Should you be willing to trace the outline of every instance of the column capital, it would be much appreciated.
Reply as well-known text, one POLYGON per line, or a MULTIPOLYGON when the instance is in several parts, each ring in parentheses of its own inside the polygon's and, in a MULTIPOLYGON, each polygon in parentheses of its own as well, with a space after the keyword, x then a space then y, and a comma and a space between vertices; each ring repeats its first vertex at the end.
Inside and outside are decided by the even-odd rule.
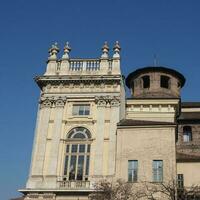
POLYGON ((95 102, 97 105, 98 106, 103 106, 103 107, 111 105, 109 106, 119 106, 120 102, 120 98, 119 96, 115 96, 107 95, 105 96, 96 96, 95 98, 95 102))
POLYGON ((59 97, 53 96, 43 97, 43 95, 40 99, 41 108, 42 107, 64 107, 67 99, 66 97, 59 97))

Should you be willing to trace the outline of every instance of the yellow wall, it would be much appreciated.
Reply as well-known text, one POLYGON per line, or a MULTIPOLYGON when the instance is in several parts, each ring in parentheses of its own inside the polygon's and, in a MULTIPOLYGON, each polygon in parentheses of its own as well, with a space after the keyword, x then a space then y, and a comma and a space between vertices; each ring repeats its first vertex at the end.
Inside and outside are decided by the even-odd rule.
POLYGON ((177 163, 177 174, 183 174, 184 178, 184 185, 187 187, 195 185, 200 185, 200 162, 188 162, 184 163, 177 163))
POLYGON ((117 152, 116 173, 116 177, 121 178, 127 180, 128 178, 128 160, 138 160, 138 181, 152 181, 152 164, 153 160, 163 160, 163 174, 164 181, 170 180, 176 176, 175 145, 175 127, 131 127, 133 128, 118 129, 117 134, 117 152))

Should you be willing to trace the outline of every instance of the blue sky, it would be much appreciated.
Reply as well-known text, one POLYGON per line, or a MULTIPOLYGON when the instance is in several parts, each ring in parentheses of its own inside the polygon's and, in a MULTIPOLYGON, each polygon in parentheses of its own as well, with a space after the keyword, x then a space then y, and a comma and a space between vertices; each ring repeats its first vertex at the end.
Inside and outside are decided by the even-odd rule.
POLYGON ((22 0, 13 1, 9 0, 1 0, 0 5, 0 75, 1 107, 0 130, 1 137, 0 148, 0 181, 1 199, 5 200, 19 195, 16 190, 24 187, 28 174, 32 145, 39 93, 39 89, 33 81, 34 76, 43 74, 45 70, 48 53, 48 49, 53 42, 57 41, 62 49, 65 42, 69 41, 72 48, 71 57, 97 57, 101 55, 101 47, 105 40, 109 42, 111 49, 115 40, 119 40, 122 48, 121 56, 122 58, 122 70, 125 75, 139 67, 153 64, 153 55, 156 54, 160 65, 168 66, 177 70, 184 74, 187 80, 185 86, 182 91, 182 99, 185 101, 200 101, 200 94, 199 90, 200 82, 199 76, 200 72, 200 1, 196 0, 191 1, 187 0, 103 0, 56 0, 36 0, 32 1, 22 0))

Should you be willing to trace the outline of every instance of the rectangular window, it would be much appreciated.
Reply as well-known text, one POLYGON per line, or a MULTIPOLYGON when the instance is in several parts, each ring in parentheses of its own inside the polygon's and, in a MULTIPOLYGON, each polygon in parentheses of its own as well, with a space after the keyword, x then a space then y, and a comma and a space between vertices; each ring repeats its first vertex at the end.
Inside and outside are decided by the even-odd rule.
POLYGON ((153 160, 153 182, 162 182, 163 180, 163 161, 161 160, 153 160))
POLYGON ((177 177, 178 189, 183 189, 184 187, 184 181, 183 174, 178 174, 177 177))
POLYGON ((192 128, 189 126, 184 126, 183 129, 183 140, 184 142, 188 142, 192 141, 192 128))
POLYGON ((88 104, 75 104, 77 105, 73 105, 73 109, 72 114, 75 115, 81 115, 79 116, 86 115, 90 115, 90 105, 88 104))
POLYGON ((129 160, 128 163, 128 181, 131 182, 137 182, 138 178, 138 161, 136 160, 129 160))

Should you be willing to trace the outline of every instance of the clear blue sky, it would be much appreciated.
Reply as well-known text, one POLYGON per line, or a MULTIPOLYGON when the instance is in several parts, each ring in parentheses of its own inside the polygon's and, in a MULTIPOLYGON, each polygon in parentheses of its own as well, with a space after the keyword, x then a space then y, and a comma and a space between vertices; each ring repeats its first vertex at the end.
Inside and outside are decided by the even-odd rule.
POLYGON ((65 42, 69 41, 72 48, 71 57, 98 57, 101 53, 101 47, 104 41, 108 41, 111 47, 115 40, 119 40, 122 48, 122 70, 125 75, 139 67, 153 64, 153 55, 157 54, 160 65, 169 66, 183 73, 187 80, 186 84, 182 92, 182 99, 185 101, 200 101, 200 30, 200 0, 150 0, 78 0, 36 0, 32 1, 22 0, 10 1, 12 0, 1 0, 0 5, 0 75, 1 107, 0 130, 1 137, 0 150, 0 199, 6 200, 12 197, 18 196, 17 189, 25 186, 29 168, 39 92, 39 89, 33 81, 33 76, 43 74, 45 69, 49 46, 56 40, 62 48, 65 42))

